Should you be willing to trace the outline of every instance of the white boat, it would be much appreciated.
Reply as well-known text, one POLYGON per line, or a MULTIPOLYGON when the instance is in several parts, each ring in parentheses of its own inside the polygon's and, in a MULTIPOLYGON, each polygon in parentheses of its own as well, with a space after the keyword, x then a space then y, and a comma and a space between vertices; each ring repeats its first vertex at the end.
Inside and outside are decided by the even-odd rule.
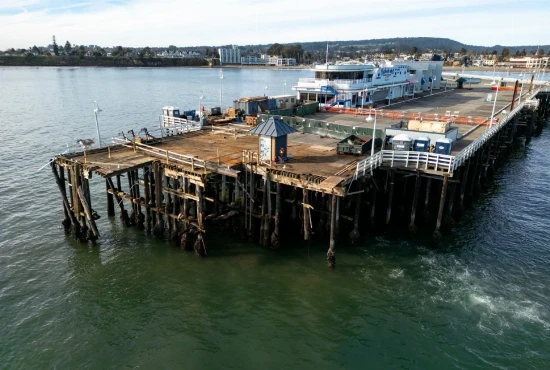
POLYGON ((407 62, 396 61, 386 63, 378 67, 373 64, 356 62, 342 62, 334 64, 327 63, 315 66, 313 78, 300 78, 297 85, 291 88, 297 92, 297 98, 303 101, 316 101, 325 107, 341 106, 351 108, 367 106, 376 101, 385 100, 389 103, 394 99, 414 94, 415 91, 427 91, 431 89, 439 89, 439 81, 441 80, 442 62, 407 62))

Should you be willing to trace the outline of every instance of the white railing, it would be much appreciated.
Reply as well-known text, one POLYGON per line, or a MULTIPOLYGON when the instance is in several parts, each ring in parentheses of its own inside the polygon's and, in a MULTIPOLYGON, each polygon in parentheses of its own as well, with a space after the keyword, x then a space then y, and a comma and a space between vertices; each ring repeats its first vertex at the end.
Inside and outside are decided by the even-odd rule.
POLYGON ((202 129, 202 125, 200 122, 192 121, 185 119, 175 117, 165 116, 160 116, 161 128, 163 130, 163 134, 169 135, 170 134, 176 134, 187 133, 192 131, 196 131, 202 129))
POLYGON ((356 79, 340 79, 332 80, 312 78, 299 78, 299 83, 314 84, 318 84, 319 86, 323 85, 324 86, 335 86, 343 84, 361 84, 368 83, 372 82, 372 78, 356 79))
POLYGON ((387 165, 391 167, 405 167, 411 169, 433 170, 435 171, 450 172, 453 166, 454 156, 425 152, 405 151, 383 150, 377 153, 372 157, 367 158, 358 162, 354 179, 364 175, 372 169, 373 170, 383 165, 387 165))

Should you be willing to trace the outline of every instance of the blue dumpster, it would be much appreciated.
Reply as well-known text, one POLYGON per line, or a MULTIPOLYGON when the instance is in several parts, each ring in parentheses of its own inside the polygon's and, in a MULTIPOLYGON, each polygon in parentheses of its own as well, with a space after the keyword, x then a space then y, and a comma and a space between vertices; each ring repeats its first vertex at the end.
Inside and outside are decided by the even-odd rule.
POLYGON ((413 149, 414 147, 414 151, 421 152, 426 152, 429 150, 430 144, 430 138, 428 137, 419 137, 415 139, 413 149))
POLYGON ((438 154, 450 155, 451 154, 452 146, 452 140, 447 138, 441 138, 443 139, 438 139, 435 143, 435 150, 434 152, 438 154))

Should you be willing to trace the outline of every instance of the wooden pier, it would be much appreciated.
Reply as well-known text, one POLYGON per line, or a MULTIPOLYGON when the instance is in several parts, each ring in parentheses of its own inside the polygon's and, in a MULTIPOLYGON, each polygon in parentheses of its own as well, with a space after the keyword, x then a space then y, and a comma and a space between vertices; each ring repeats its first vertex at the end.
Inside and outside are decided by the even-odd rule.
POLYGON ((269 248, 280 248, 291 238, 320 239, 328 241, 327 264, 335 267, 337 243, 347 234, 354 244, 367 229, 385 227, 390 233, 396 227, 405 226, 413 236, 416 232, 418 221, 432 215, 433 240, 439 241, 442 232, 451 230, 454 223, 510 150, 515 139, 524 135, 527 141, 540 132, 550 113, 550 92, 541 88, 528 91, 520 98, 514 93, 499 93, 498 122, 490 123, 491 106, 484 99, 490 89, 481 87, 474 90, 452 90, 393 105, 376 111, 379 129, 394 123, 406 115, 442 117, 448 112, 463 112, 453 117, 460 136, 450 156, 426 152, 400 152, 391 150, 386 146, 378 147, 373 155, 338 155, 335 149, 341 133, 331 130, 331 122, 350 127, 346 132, 362 134, 372 125, 364 121, 369 110, 315 114, 315 120, 327 122, 320 132, 310 133, 304 127, 306 120, 294 119, 293 126, 300 132, 288 134, 288 149, 291 159, 283 163, 260 159, 258 137, 249 134, 250 127, 231 124, 200 129, 175 125, 162 129, 164 137, 113 138, 113 146, 56 156, 50 165, 63 201, 64 230, 80 242, 96 243, 101 236, 95 221, 98 217, 93 207, 98 200, 91 195, 89 181, 105 180, 107 217, 118 215, 122 224, 167 239, 184 249, 206 257, 208 234, 217 232, 234 235, 269 248))

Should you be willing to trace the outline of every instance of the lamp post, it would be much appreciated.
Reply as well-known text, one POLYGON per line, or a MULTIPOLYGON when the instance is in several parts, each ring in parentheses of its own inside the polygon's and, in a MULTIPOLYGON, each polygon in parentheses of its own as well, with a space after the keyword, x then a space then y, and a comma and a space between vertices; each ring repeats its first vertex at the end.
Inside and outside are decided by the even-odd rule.
POLYGON ((284 80, 283 87, 283 95, 285 95, 286 91, 286 83, 287 85, 286 80, 284 80))
POLYGON ((265 86, 265 91, 264 96, 268 96, 267 95, 268 86, 265 86))
POLYGON ((430 95, 433 95, 433 86, 435 77, 433 74, 431 78, 430 91, 431 89, 430 95))
POLYGON ((220 101, 220 109, 222 109, 222 98, 223 84, 223 80, 224 76, 223 75, 223 71, 220 70, 220 101))
MULTIPOLYGON (((374 120, 372 117, 370 111, 369 112, 369 116, 365 119, 367 123, 374 122, 373 129, 373 141, 371 147, 371 158, 373 157, 374 153, 374 149, 376 141, 376 125, 377 111, 375 108, 374 113, 374 120)), ((371 163, 370 173, 371 171, 371 178, 373 175, 373 167, 371 163)))
MULTIPOLYGON (((494 115, 496 106, 496 102, 498 97, 498 93, 500 85, 500 83, 501 79, 500 79, 498 84, 494 83, 496 84, 496 89, 495 98, 492 111, 491 118, 490 127, 492 127, 494 119, 494 115)), ((495 82, 494 80, 493 82, 495 82)))
POLYGON ((100 147, 102 146, 101 142, 101 138, 99 129, 98 118, 98 113, 102 111, 99 107, 97 101, 94 101, 94 110, 96 126, 96 129, 98 141, 98 146, 100 147))

